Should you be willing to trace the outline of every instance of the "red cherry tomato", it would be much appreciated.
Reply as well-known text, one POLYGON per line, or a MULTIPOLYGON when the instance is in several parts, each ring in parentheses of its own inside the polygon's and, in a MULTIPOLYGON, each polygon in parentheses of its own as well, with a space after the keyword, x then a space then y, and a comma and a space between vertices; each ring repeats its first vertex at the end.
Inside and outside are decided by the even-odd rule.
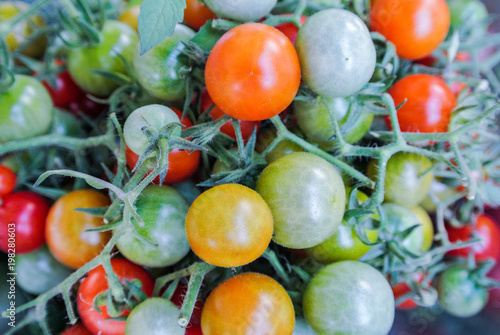
POLYGON ((79 322, 72 326, 64 330, 64 332, 60 334, 62 335, 92 335, 92 334, 83 324, 79 322))
POLYGON ((68 71, 64 70, 58 74, 55 79, 55 85, 53 88, 48 81, 42 81, 42 83, 45 87, 49 93, 56 107, 65 108, 75 101, 81 100, 85 94, 76 84, 71 77, 68 71))
POLYGON ((12 193, 6 195, 1 199, 0 212, 0 249, 6 253, 14 247, 16 254, 28 253, 42 246, 45 241, 45 222, 49 209, 49 205, 45 199, 34 193, 25 191, 12 193))
MULTIPOLYGON (((295 46, 295 42, 298 32, 299 28, 294 24, 290 22, 285 22, 287 23, 282 23, 275 26, 275 28, 279 30, 288 37, 288 38, 295 46)), ((307 17, 301 15, 300 20, 301 26, 306 21, 307 17)), ((290 14, 285 14, 288 15, 292 15, 290 14)))
POLYGON ((183 22, 194 29, 198 30, 205 24, 207 20, 214 19, 218 16, 214 13, 207 7, 201 2, 197 0, 186 0, 186 8, 184 9, 184 13, 183 22))
MULTIPOLYGON (((261 121, 249 121, 239 120, 239 123, 242 134, 243 141, 247 141, 256 126, 259 129, 261 121)), ((204 89, 201 95, 201 112, 203 113, 207 110, 214 104, 206 89, 204 89)), ((220 131, 225 134, 234 139, 236 139, 235 131, 231 121, 227 121, 220 129, 220 131)), ((214 105, 210 112, 210 116, 215 120, 216 120, 224 116, 225 114, 218 106, 214 105)))
MULTIPOLYGON (((188 179, 196 172, 201 158, 201 155, 199 151, 190 151, 178 149, 171 150, 168 157, 169 161, 168 172, 163 182, 170 185, 179 183, 188 179)), ((140 157, 127 147, 126 148, 126 154, 127 166, 131 171, 134 167, 140 157)), ((186 117, 185 117, 180 121, 184 125, 183 129, 190 127, 194 124, 186 117)), ((182 112, 174 108, 170 108, 181 118, 182 116, 182 112)), ((155 177, 153 183, 159 184, 159 177, 155 177)))
MULTIPOLYGON (((395 300, 409 293, 411 289, 406 282, 402 282, 391 285, 392 290, 394 294, 394 298, 395 300)), ((419 306, 412 298, 408 298, 402 302, 395 306, 397 309, 406 310, 413 309, 419 306)), ((415 273, 415 280, 420 283, 424 277, 422 273, 415 273)))
POLYGON ((432 53, 446 37, 450 26, 450 14, 448 6, 445 0, 414 0, 408 1, 378 0, 373 3, 370 14, 371 25, 372 30, 380 33, 395 45, 397 53, 400 57, 410 59, 417 59, 425 57, 432 53))
MULTIPOLYGON (((400 127, 403 132, 422 132, 426 133, 437 132, 446 132, 450 121, 450 115, 456 104, 456 99, 452 92, 441 77, 436 75, 422 74, 414 74, 405 77, 394 84, 389 91, 397 107, 407 99, 406 103, 397 111, 397 115, 400 127)), ((387 115, 386 120, 389 127, 391 127, 390 119, 387 115)))
POLYGON ((450 242, 468 241, 473 233, 474 231, 480 238, 480 242, 468 247, 452 250, 447 253, 448 255, 458 257, 467 257, 472 250, 476 261, 485 261, 489 259, 494 259, 497 263, 500 258, 500 229, 497 223, 489 216, 485 214, 480 214, 476 220, 475 225, 469 225, 458 228, 448 226, 447 229, 450 242))
MULTIPOLYGON (((82 321, 89 331, 96 335, 123 335, 125 332, 125 320, 108 320, 110 317, 105 306, 99 306, 102 312, 102 314, 93 308, 93 302, 96 296, 108 289, 108 283, 104 269, 101 265, 88 272, 87 277, 82 281, 78 290, 77 301, 77 308, 82 321)), ((112 259, 111 264, 114 272, 124 284, 125 280, 131 281, 137 278, 142 284, 141 290, 151 298, 154 286, 154 281, 150 274, 143 268, 125 259, 112 259)), ((123 316, 128 315, 130 311, 124 311, 123 316)))
POLYGON ((82 114, 92 118, 99 116, 107 107, 107 105, 99 103, 91 99, 85 94, 78 99, 71 102, 68 106, 69 111, 77 117, 81 117, 82 114))
POLYGON ((2 165, 0 165, 0 197, 1 197, 10 193, 13 191, 16 185, 17 177, 15 173, 9 167, 2 165))

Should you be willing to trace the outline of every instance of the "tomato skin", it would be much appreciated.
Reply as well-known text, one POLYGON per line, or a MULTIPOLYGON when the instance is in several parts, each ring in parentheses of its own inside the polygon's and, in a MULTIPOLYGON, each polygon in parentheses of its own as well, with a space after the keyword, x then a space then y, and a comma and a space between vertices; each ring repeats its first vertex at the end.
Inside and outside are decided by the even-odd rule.
POLYGON ((64 330, 61 334, 62 335, 92 335, 92 333, 80 322, 79 322, 74 325, 64 330))
MULTIPOLYGON (((78 289, 77 304, 78 312, 83 323, 92 334, 97 335, 121 335, 125 334, 125 321, 106 320, 110 318, 106 306, 99 306, 102 312, 102 314, 95 310, 93 306, 94 298, 99 294, 108 289, 108 284, 104 269, 101 265, 88 272, 87 276, 81 283, 78 289)), ((152 296, 154 285, 154 281, 150 274, 141 267, 125 259, 112 259, 111 264, 113 271, 118 277, 123 284, 125 280, 130 281, 136 279, 140 280, 142 284, 141 290, 148 296, 152 296)), ((124 311, 124 315, 128 315, 129 311, 124 311)))
POLYGON ((446 270, 439 276, 436 287, 438 291, 438 300, 441 307, 450 314, 457 317, 470 317, 480 312, 486 304, 488 299, 488 293, 487 289, 477 286, 475 282, 469 277, 469 273, 466 268, 454 267, 446 270))
POLYGON ((12 192, 15 188, 17 180, 17 177, 15 173, 8 167, 4 165, 0 165, 0 197, 2 197, 12 192))
POLYGON ((456 257, 467 258, 470 252, 472 251, 476 261, 481 262, 493 259, 497 263, 500 259, 500 229, 497 222, 496 222, 489 216, 485 214, 481 214, 477 217, 474 225, 468 225, 457 228, 452 227, 448 225, 447 228, 448 235, 450 242, 466 241, 470 239, 474 231, 479 235, 481 241, 471 246, 449 251, 447 255, 456 257))
POLYGON ((201 2, 197 0, 186 0, 186 8, 184 9, 184 13, 183 22, 187 25, 196 30, 199 30, 209 19, 214 19, 218 16, 214 13, 206 6, 201 2))
POLYGON ((315 92, 320 95, 328 98, 349 96, 362 89, 368 82, 374 73, 376 62, 376 56, 375 47, 365 23, 355 14, 349 11, 341 9, 327 9, 316 13, 309 17, 299 30, 295 44, 300 61, 303 81, 315 92))
POLYGON ((57 134, 65 136, 76 137, 83 137, 84 133, 80 123, 78 119, 74 115, 67 111, 56 108, 55 107, 53 121, 50 132, 52 134, 57 134))
POLYGON ((417 217, 418 221, 421 225, 423 233, 423 239, 422 250, 425 251, 429 250, 432 245, 434 237, 434 229, 432 221, 428 213, 423 207, 419 206, 411 207, 410 211, 417 217))
POLYGON ((221 17, 243 22, 248 21, 255 21, 267 15, 276 4, 278 0, 254 0, 250 2, 245 0, 205 0, 204 3, 214 12, 221 17))
POLYGON ((117 72, 122 74, 126 74, 126 66, 117 54, 119 53, 130 63, 132 63, 132 59, 138 40, 137 32, 124 23, 113 20, 109 20, 104 23, 102 34, 102 40, 98 45, 92 46, 82 47, 70 50, 67 61, 68 70, 74 80, 85 92, 102 97, 108 97, 119 85, 108 78, 93 72, 93 70, 99 70, 117 72))
MULTIPOLYGON (((299 29, 295 24, 290 22, 285 22, 287 23, 282 23, 275 26, 275 28, 279 30, 288 37, 288 38, 295 46, 295 43, 299 29)), ((304 24, 307 19, 307 17, 302 15, 300 17, 300 21, 301 25, 304 24)), ((293 14, 288 14, 291 15, 293 14)))
POLYGON ((188 66, 188 60, 186 56, 181 53, 185 47, 181 42, 186 42, 194 36, 194 31, 188 27, 181 24, 177 24, 173 34, 169 37, 143 55, 140 55, 140 47, 136 48, 133 58, 133 68, 137 78, 142 87, 151 95, 157 98, 170 101, 177 100, 184 98, 186 91, 186 78, 180 73, 181 69, 188 66))
POLYGON ((382 207, 386 214, 388 222, 386 229, 393 235, 403 231, 415 225, 421 225, 415 229, 402 241, 401 246, 412 253, 417 255, 422 253, 424 241, 424 235, 421 223, 419 221, 416 215, 409 209, 393 203, 383 203, 382 207))
POLYGON ((39 81, 32 77, 24 75, 15 75, 15 83, 6 92, 0 93, 0 143, 15 140, 28 138, 46 133, 50 128, 53 112, 53 105, 52 100, 47 91, 39 81))
POLYGON ((86 263, 91 260, 101 252, 110 237, 110 232, 85 232, 85 230, 98 227, 104 224, 102 218, 85 213, 75 211, 74 208, 87 208, 104 207, 110 205, 110 200, 106 195, 91 189, 79 190, 68 193, 57 200, 51 207, 47 216, 45 231, 48 246, 51 252, 58 261, 70 268, 77 269, 86 263))
MULTIPOLYGON (((203 89, 201 96, 201 104, 200 108, 202 113, 206 112, 209 108, 213 105, 212 109, 210 111, 210 115, 214 121, 224 116, 226 114, 216 105, 214 105, 213 101, 208 93, 207 89, 203 89)), ((250 121, 238 120, 240 127, 242 135, 243 140, 246 142, 253 132, 255 127, 259 129, 261 122, 259 121, 250 121)), ((235 130, 232 124, 232 120, 228 120, 220 129, 220 131, 230 137, 236 140, 235 130)))
MULTIPOLYGON (((384 201, 391 202, 406 207, 412 207, 418 205, 424 200, 428 193, 433 179, 433 172, 428 170, 433 166, 431 160, 425 156, 413 153, 402 152, 398 152, 391 157, 387 162, 386 171, 384 201)), ((367 176, 374 181, 377 181, 378 175, 378 161, 375 159, 371 159, 367 168, 367 176)))
POLYGON ((145 334, 154 335, 163 335, 167 329, 169 335, 185 335, 185 329, 179 326, 177 322, 180 311, 172 302, 166 299, 155 297, 144 301, 133 309, 133 310, 127 318, 125 330, 125 335, 145 334))
POLYGON ((390 285, 381 273, 369 265, 356 261, 342 261, 325 266, 318 272, 314 276, 309 283, 303 297, 303 306, 305 318, 314 330, 319 334, 387 334, 391 328, 394 318, 394 298, 390 285))
POLYGON ((273 219, 271 211, 266 203, 258 193, 248 187, 237 184, 224 184, 213 187, 201 194, 190 207, 186 219, 186 235, 192 249, 201 259, 216 266, 227 267, 241 266, 249 263, 261 256, 269 244, 273 233, 273 219))
MULTIPOLYGON (((394 84, 388 92, 392 97, 396 106, 400 105, 407 98, 406 102, 397 112, 398 122, 403 132, 422 132, 426 133, 439 132, 446 132, 450 121, 450 115, 456 104, 455 96, 440 76, 424 74, 413 74, 403 78, 394 84)), ((386 123, 391 128, 390 118, 386 117, 386 123)))
POLYGON ((405 1, 395 2, 391 0, 378 0, 373 5, 370 12, 371 27, 373 31, 379 32, 395 45, 398 56, 408 59, 418 59, 430 55, 444 40, 450 27, 450 14, 448 6, 445 0, 425 0, 405 1))
POLYGON ((290 40, 275 28, 259 23, 248 23, 237 26, 225 33, 214 46, 207 60, 205 71, 206 86, 210 96, 218 107, 227 114, 237 119, 249 121, 257 121, 267 119, 282 112, 293 100, 298 90, 300 83, 300 66, 297 54, 290 40))
POLYGON ((274 232, 273 240, 277 243, 289 248, 300 249, 311 247, 324 241, 333 234, 341 222, 344 212, 346 198, 344 184, 339 174, 332 165, 320 157, 307 153, 297 152, 288 154, 274 161, 262 172, 257 181, 256 190, 268 204, 272 211, 274 222, 274 232))
POLYGON ((153 267, 164 267, 174 264, 184 257, 190 250, 185 231, 184 222, 189 207, 185 199, 175 190, 167 186, 148 185, 142 192, 135 205, 137 212, 144 221, 145 227, 136 227, 136 232, 145 239, 157 244, 157 246, 153 246, 139 239, 133 234, 126 234, 118 240, 117 246, 121 253, 128 259, 138 264, 153 267))
POLYGON ((11 224, 15 224, 15 254, 21 254, 28 253, 37 249, 43 245, 45 241, 44 231, 45 227, 45 220, 49 209, 49 205, 45 199, 35 193, 25 191, 21 192, 16 192, 8 194, 1 198, 0 213, 0 249, 6 253, 12 250, 12 246, 9 247, 9 243, 11 224))
POLYGON ((64 70, 56 75, 55 80, 55 85, 53 88, 48 81, 42 81, 42 83, 47 90, 51 97, 55 107, 64 108, 68 106, 74 101, 78 100, 85 94, 74 81, 67 70, 64 70))
POLYGON ((126 24, 132 28, 137 32, 138 32, 138 17, 140 13, 140 7, 139 5, 135 5, 127 8, 121 13, 118 19, 118 21, 122 22, 126 24))
POLYGON ((292 334, 295 321, 293 304, 288 294, 280 284, 270 277, 256 273, 243 273, 230 278, 215 288, 207 299, 202 313, 201 326, 204 335, 225 334, 254 334, 287 335, 292 334))

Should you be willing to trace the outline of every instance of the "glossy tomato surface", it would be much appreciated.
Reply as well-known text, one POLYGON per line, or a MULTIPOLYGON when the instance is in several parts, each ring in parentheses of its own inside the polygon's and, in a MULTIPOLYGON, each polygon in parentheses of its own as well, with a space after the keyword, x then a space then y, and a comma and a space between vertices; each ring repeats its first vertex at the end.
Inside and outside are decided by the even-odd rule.
POLYGON ((215 13, 210 10, 207 6, 201 2, 197 0, 186 0, 186 8, 184 9, 184 13, 183 22, 187 25, 196 30, 199 30, 208 20, 213 19, 217 17, 215 13))
POLYGON ((276 4, 278 0, 254 0, 250 2, 245 0, 207 0, 203 2, 214 12, 219 16, 243 22, 246 21, 255 21, 267 15, 276 4))
MULTIPOLYGON (((104 269, 101 265, 89 272, 87 277, 82 281, 78 289, 77 309, 83 323, 92 334, 97 335, 124 335, 126 323, 122 320, 111 320, 105 305, 99 306, 102 313, 100 313, 93 307, 93 303, 96 296, 108 289, 108 283, 104 269)), ((123 284, 126 281, 139 280, 142 286, 141 289, 147 296, 151 296, 154 288, 154 281, 150 274, 141 267, 125 259, 112 259, 111 264, 113 271, 118 277, 123 284)), ((128 315, 129 311, 125 310, 123 315, 128 315)))
POLYGON ((200 195, 193 203, 189 209, 186 219, 186 234, 192 249, 200 258, 209 263, 217 266, 230 267, 245 265, 257 259, 266 249, 271 239, 273 232, 273 218, 270 208, 258 193, 248 187, 237 184, 222 184, 209 189, 200 195))
MULTIPOLYGON (((437 75, 421 74, 413 74, 405 77, 394 84, 388 92, 392 97, 396 106, 398 106, 408 99, 397 111, 398 122, 403 132, 421 132, 425 133, 438 132, 447 132, 450 119, 450 115, 456 104, 455 96, 446 84, 443 78, 437 75)), ((386 118, 387 125, 391 127, 390 120, 386 118)))
POLYGON ((186 330, 178 325, 178 320, 180 311, 172 302, 166 299, 155 297, 144 301, 133 309, 133 310, 127 318, 125 330, 125 335, 147 334, 150 335, 164 335, 167 331, 169 335, 184 335, 186 330))
POLYGON ((8 194, 13 191, 16 185, 17 179, 17 177, 14 171, 13 171, 8 167, 4 165, 0 165, 0 197, 8 194))
POLYGON ((297 54, 291 42, 283 33, 272 27, 258 23, 247 23, 238 26, 225 33, 213 48, 206 63, 205 74, 206 87, 210 96, 218 107, 227 114, 237 119, 252 121, 264 120, 280 113, 291 103, 299 88, 301 70, 297 54))
POLYGON ((285 289, 276 281, 270 277, 256 273, 243 273, 227 280, 215 288, 208 297, 202 313, 201 327, 204 335, 229 334, 253 334, 286 335, 292 334, 295 320, 294 309, 291 299, 285 289))
POLYGON ((446 0, 420 0, 406 1, 378 0, 374 1, 370 12, 371 28, 375 31, 380 33, 395 45, 398 56, 408 59, 418 59, 430 55, 444 40, 450 27, 450 13, 446 0))
POLYGON ((91 189, 85 190, 79 190, 68 193, 57 200, 51 207, 46 220, 45 234, 48 246, 51 252, 58 261, 71 268, 76 269, 80 267, 91 260, 101 252, 110 237, 110 233, 106 232, 86 231, 86 230, 103 226, 103 218, 74 210, 80 208, 89 208, 104 207, 110 205, 110 200, 106 195, 91 189))

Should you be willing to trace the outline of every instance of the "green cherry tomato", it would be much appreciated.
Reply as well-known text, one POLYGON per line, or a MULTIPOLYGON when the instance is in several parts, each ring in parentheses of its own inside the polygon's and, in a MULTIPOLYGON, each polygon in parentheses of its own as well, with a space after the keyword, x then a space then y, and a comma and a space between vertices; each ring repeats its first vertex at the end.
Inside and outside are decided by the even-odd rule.
POLYGON ((51 97, 45 88, 39 81, 32 77, 24 75, 16 75, 14 84, 5 92, 0 93, 0 143, 15 140, 27 138, 47 133, 50 128, 53 115, 53 105, 51 97))
POLYGON ((185 96, 186 90, 186 78, 181 72, 182 69, 188 67, 188 58, 181 53, 185 48, 182 42, 186 42, 194 36, 195 32, 190 28, 181 24, 177 24, 173 35, 167 38, 159 44, 144 54, 140 56, 140 48, 137 46, 133 59, 133 65, 134 71, 139 82, 149 94, 158 98, 171 101, 181 99, 185 96))
POLYGON ((448 2, 450 12, 451 22, 451 26, 455 29, 459 29, 463 24, 471 25, 475 24, 476 25, 482 22, 484 25, 488 16, 488 12, 485 6, 482 1, 476 0, 454 0, 448 2))
POLYGON ((108 19, 105 23, 102 31, 101 42, 96 45, 82 47, 70 50, 67 61, 67 66, 72 78, 83 90, 96 96, 107 97, 118 87, 117 83, 99 73, 95 73, 94 70, 113 72, 120 74, 126 74, 127 66, 120 57, 120 54, 131 65, 134 52, 139 40, 137 33, 130 27, 124 23, 108 19))
POLYGON ((244 22, 247 21, 255 21, 270 13, 270 12, 276 4, 278 0, 255 0, 251 1, 241 0, 205 0, 204 2, 206 6, 210 8, 213 12, 222 17, 244 22))
MULTIPOLYGON (((343 220, 334 234, 325 241, 313 247, 305 250, 309 255, 316 260, 321 263, 327 264, 344 260, 357 260, 369 251, 371 247, 363 243, 357 234, 354 228, 350 226, 343 220)), ((371 242, 377 241, 378 231, 366 229, 366 235, 371 242)), ((358 202, 361 204, 368 200, 368 196, 360 191, 357 191, 358 202)), ((380 219, 377 213, 364 218, 360 218, 360 220, 380 219)), ((349 193, 349 189, 346 189, 347 193, 349 193)), ((348 209, 346 203, 346 210, 348 209)))
POLYGON ((185 329, 179 326, 177 321, 180 313, 179 309, 169 300, 161 298, 150 298, 135 307, 127 318, 125 329, 125 335, 147 334, 150 335, 162 335, 166 334, 171 335, 181 335, 185 334, 185 329))
MULTIPOLYGON (((149 142, 142 129, 147 126, 152 128, 158 131, 170 123, 180 123, 179 117, 177 115, 173 110, 165 106, 156 104, 152 104, 141 107, 133 111, 126 120, 123 128, 124 138, 127 145, 136 155, 141 155, 149 142)), ((179 136, 180 134, 180 127, 179 129, 179 136)))
POLYGON ((59 263, 52 255, 45 244, 44 246, 28 254, 21 254, 16 256, 17 284, 24 290, 29 293, 36 295, 42 294, 57 285, 70 275, 74 271, 59 263))
POLYGON ((141 194, 135 204, 138 214, 144 221, 145 227, 136 227, 136 231, 140 236, 140 238, 136 237, 133 232, 125 235, 118 240, 117 247, 124 256, 135 263, 142 265, 154 267, 162 267, 174 264, 184 257, 191 250, 186 237, 184 223, 189 206, 186 200, 173 188, 166 186, 148 185, 141 194))
POLYGON ((299 30, 295 44, 299 58, 303 81, 315 92, 324 97, 343 97, 351 95, 363 88, 371 78, 376 64, 376 54, 374 45, 367 27, 360 17, 349 11, 341 9, 327 9, 316 13, 309 17, 299 30))
POLYGON ((387 217, 388 223, 385 228, 393 235, 401 232, 417 224, 421 226, 410 232, 412 233, 402 241, 401 246, 407 250, 415 254, 419 254, 422 253, 424 242, 424 233, 422 227, 422 225, 416 215, 409 209, 393 203, 384 203, 382 207, 387 217))
POLYGON ((276 160, 265 168, 259 177, 256 186, 257 191, 269 205, 274 219, 274 235, 273 240, 277 243, 290 248, 300 249, 314 246, 326 240, 338 227, 343 217, 346 198, 344 184, 337 170, 324 159, 312 154, 299 152, 286 155, 276 160))
POLYGON ((378 271, 369 265, 356 261, 343 261, 328 265, 315 274, 307 286, 303 299, 303 306, 305 318, 317 334, 325 335, 330 334, 387 334, 391 328, 394 318, 395 309, 393 292, 385 277, 378 271))
POLYGON ((439 277, 437 282, 438 300, 441 307, 450 314, 459 317, 470 317, 480 312, 486 304, 488 299, 488 291, 483 287, 478 286, 470 276, 469 272, 466 268, 458 267, 454 267, 444 271, 439 277))
POLYGON ((432 245, 434 237, 434 229, 432 221, 428 213, 423 207, 419 206, 416 206, 409 209, 417 218, 422 227, 423 235, 423 241, 422 250, 425 251, 429 250, 432 245))
MULTIPOLYGON (((295 152, 302 152, 305 150, 300 146, 286 139, 279 142, 272 150, 268 152, 265 158, 267 163, 269 164, 281 157, 287 154, 295 152)), ((276 137, 276 131, 269 128, 266 128, 259 132, 257 139, 255 148, 257 152, 262 153, 273 141, 276 137)))
POLYGON ((338 122, 343 139, 348 143, 354 143, 360 140, 369 130, 374 118, 373 114, 359 110, 361 108, 355 104, 350 104, 349 101, 343 98, 332 98, 328 99, 324 99, 326 105, 319 99, 306 101, 302 100, 298 100, 293 103, 293 108, 297 123, 300 128, 309 140, 318 144, 323 150, 331 150, 336 148, 337 139, 333 138, 335 132, 329 112, 330 110, 336 118, 338 122))
MULTIPOLYGON (((385 188, 385 193, 384 198, 386 202, 390 202, 407 207, 412 207, 421 203, 428 194, 433 177, 433 173, 430 169, 432 168, 432 161, 428 158, 419 154, 403 152, 398 152, 389 159, 386 169, 385 188)), ((376 160, 373 159, 368 163, 367 174, 371 180, 377 181, 378 165, 376 160)))

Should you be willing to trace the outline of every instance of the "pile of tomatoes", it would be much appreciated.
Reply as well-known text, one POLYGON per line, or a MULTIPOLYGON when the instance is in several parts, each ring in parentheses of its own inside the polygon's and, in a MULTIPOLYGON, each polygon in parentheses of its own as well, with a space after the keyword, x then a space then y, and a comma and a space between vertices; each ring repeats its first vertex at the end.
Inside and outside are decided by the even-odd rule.
POLYGON ((4 317, 0 329, 5 334, 387 334, 392 330, 396 309, 435 308, 456 317, 473 317, 486 307, 490 290, 495 298, 500 256, 500 227, 494 215, 500 203, 499 63, 500 36, 488 28, 490 17, 480 0, 345 0, 270 0, 248 1, 220 0, 129 0, 58 1, 40 0, 34 3, 2 1, 0 5, 0 231, 1 267, 0 304, 4 317))

